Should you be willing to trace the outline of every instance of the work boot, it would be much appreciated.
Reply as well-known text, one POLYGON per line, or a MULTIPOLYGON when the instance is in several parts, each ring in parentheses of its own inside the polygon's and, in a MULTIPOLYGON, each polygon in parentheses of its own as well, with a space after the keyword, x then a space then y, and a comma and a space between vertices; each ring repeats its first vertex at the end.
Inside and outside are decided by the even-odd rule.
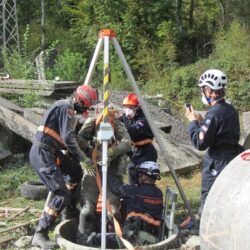
POLYGON ((78 208, 74 205, 71 206, 67 207, 66 206, 63 210, 61 214, 62 215, 61 219, 62 221, 66 220, 75 219, 79 219, 80 212, 78 208))
POLYGON ((49 239, 48 234, 48 230, 40 228, 38 228, 35 233, 33 237, 31 245, 33 246, 37 246, 41 248, 42 249, 47 249, 45 250, 51 249, 53 249, 59 246, 54 242, 49 239))

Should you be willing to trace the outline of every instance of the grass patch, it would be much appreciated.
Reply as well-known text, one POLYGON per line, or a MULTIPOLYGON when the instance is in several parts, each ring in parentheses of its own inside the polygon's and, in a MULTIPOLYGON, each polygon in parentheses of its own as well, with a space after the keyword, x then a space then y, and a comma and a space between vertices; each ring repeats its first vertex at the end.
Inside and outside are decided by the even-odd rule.
MULTIPOLYGON (((201 173, 200 169, 198 169, 187 175, 182 175, 178 176, 178 179, 184 192, 193 213, 196 213, 198 209, 200 201, 201 181, 201 173)), ((157 186, 161 189, 165 196, 166 188, 168 186, 170 187, 177 192, 176 214, 176 223, 178 224, 184 220, 188 215, 188 212, 185 206, 184 202, 172 176, 169 174, 162 176, 161 180, 157 181, 157 186)))
POLYGON ((4 168, 0 170, 0 202, 6 199, 7 198, 20 196, 20 187, 23 182, 30 180, 38 179, 38 178, 35 172, 29 163, 25 161, 21 161, 21 162, 12 163, 10 166, 10 164, 4 168))

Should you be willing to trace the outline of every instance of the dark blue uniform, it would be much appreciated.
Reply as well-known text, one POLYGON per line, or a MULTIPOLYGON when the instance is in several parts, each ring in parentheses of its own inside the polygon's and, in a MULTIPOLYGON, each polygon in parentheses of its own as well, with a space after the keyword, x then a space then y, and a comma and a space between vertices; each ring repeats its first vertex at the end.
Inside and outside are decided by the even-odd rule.
MULTIPOLYGON (((159 231, 163 207, 163 196, 162 192, 158 187, 153 184, 143 184, 140 186, 136 184, 131 185, 124 185, 120 186, 119 190, 111 190, 123 199, 126 210, 126 219, 122 229, 123 233, 123 237, 133 244, 138 246, 139 245, 150 244, 156 242, 159 231)), ((117 237, 113 234, 107 234, 107 248, 117 248, 121 247, 124 248, 122 242, 117 242, 117 237)), ((98 235, 94 235, 88 243, 89 246, 99 247, 101 244, 101 234, 96 234, 98 235)))
POLYGON ((123 200, 126 210, 127 217, 123 229, 125 235, 130 236, 133 230, 133 235, 140 230, 148 232, 157 237, 160 225, 161 215, 162 217, 163 202, 162 191, 156 186, 152 184, 144 184, 140 185, 133 184, 135 185, 125 185, 121 186, 117 195, 124 199, 123 200))
POLYGON ((208 150, 205 156, 203 164, 202 181, 201 200, 201 204, 199 210, 200 215, 205 203, 206 198, 210 189, 214 182, 217 177, 229 162, 241 152, 243 151, 242 147, 238 143, 240 135, 240 129, 238 113, 237 112, 232 105, 228 104, 223 100, 210 108, 200 125, 196 120, 189 123, 188 130, 192 142, 196 149, 201 150, 208 150), (205 137, 200 141, 199 135, 201 131, 205 137))
POLYGON ((74 129, 75 127, 75 112, 72 97, 66 100, 61 100, 54 103, 46 112, 38 129, 34 142, 30 151, 30 161, 36 172, 42 181, 53 194, 53 196, 47 207, 43 213, 39 223, 39 228, 47 228, 56 218, 57 214, 61 212, 63 208, 70 205, 74 197, 82 177, 82 170, 79 162, 84 159, 85 155, 80 149, 77 143, 74 129), (63 150, 67 150, 67 155, 63 154, 63 150))
POLYGON ((131 161, 128 167, 129 180, 129 184, 134 184, 138 183, 138 173, 135 169, 135 167, 146 161, 152 161, 156 162, 158 157, 157 152, 152 142, 154 136, 150 128, 142 109, 139 108, 136 112, 135 118, 130 119, 124 115, 121 118, 124 123, 127 130, 130 136, 132 143, 132 148, 130 156, 131 161))

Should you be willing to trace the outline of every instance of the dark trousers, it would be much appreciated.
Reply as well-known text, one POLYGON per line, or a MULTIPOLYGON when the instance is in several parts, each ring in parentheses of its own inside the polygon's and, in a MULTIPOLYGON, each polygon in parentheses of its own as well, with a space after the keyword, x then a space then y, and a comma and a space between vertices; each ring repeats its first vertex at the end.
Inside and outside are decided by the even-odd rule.
POLYGON ((80 196, 76 194, 77 190, 80 191, 78 187, 80 181, 82 177, 82 171, 80 165, 78 169, 76 166, 74 166, 78 164, 72 161, 69 165, 70 160, 67 162, 64 161, 67 159, 61 159, 61 165, 57 166, 56 162, 58 155, 52 153, 45 149, 41 148, 34 143, 30 151, 30 161, 34 169, 44 184, 53 194, 51 199, 48 205, 49 208, 55 211, 55 215, 51 215, 45 210, 43 212, 39 222, 39 226, 43 228, 48 228, 54 222, 57 213, 58 215, 63 209, 71 204, 72 198, 75 199, 80 196), (74 188, 71 189, 67 188, 66 184, 68 184, 68 187, 73 183, 74 188), (70 172, 73 167, 74 171, 70 172), (62 168, 59 167, 62 165, 62 168))
POLYGON ((206 199, 211 188, 216 179, 226 166, 234 157, 233 153, 231 158, 223 159, 214 159, 206 153, 203 163, 202 176, 201 199, 200 206, 198 212, 200 216, 202 212, 205 204, 206 199))

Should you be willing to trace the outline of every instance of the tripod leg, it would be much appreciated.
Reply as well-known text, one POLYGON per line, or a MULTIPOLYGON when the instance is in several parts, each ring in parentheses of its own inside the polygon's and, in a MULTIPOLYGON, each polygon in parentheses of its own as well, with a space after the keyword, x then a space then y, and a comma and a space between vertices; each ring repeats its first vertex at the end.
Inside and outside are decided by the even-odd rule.
POLYGON ((99 56, 100 50, 101 52, 101 47, 103 44, 103 38, 99 38, 98 42, 96 46, 94 54, 92 59, 91 62, 87 75, 85 79, 84 84, 85 85, 89 84, 92 78, 94 70, 95 67, 99 56))

